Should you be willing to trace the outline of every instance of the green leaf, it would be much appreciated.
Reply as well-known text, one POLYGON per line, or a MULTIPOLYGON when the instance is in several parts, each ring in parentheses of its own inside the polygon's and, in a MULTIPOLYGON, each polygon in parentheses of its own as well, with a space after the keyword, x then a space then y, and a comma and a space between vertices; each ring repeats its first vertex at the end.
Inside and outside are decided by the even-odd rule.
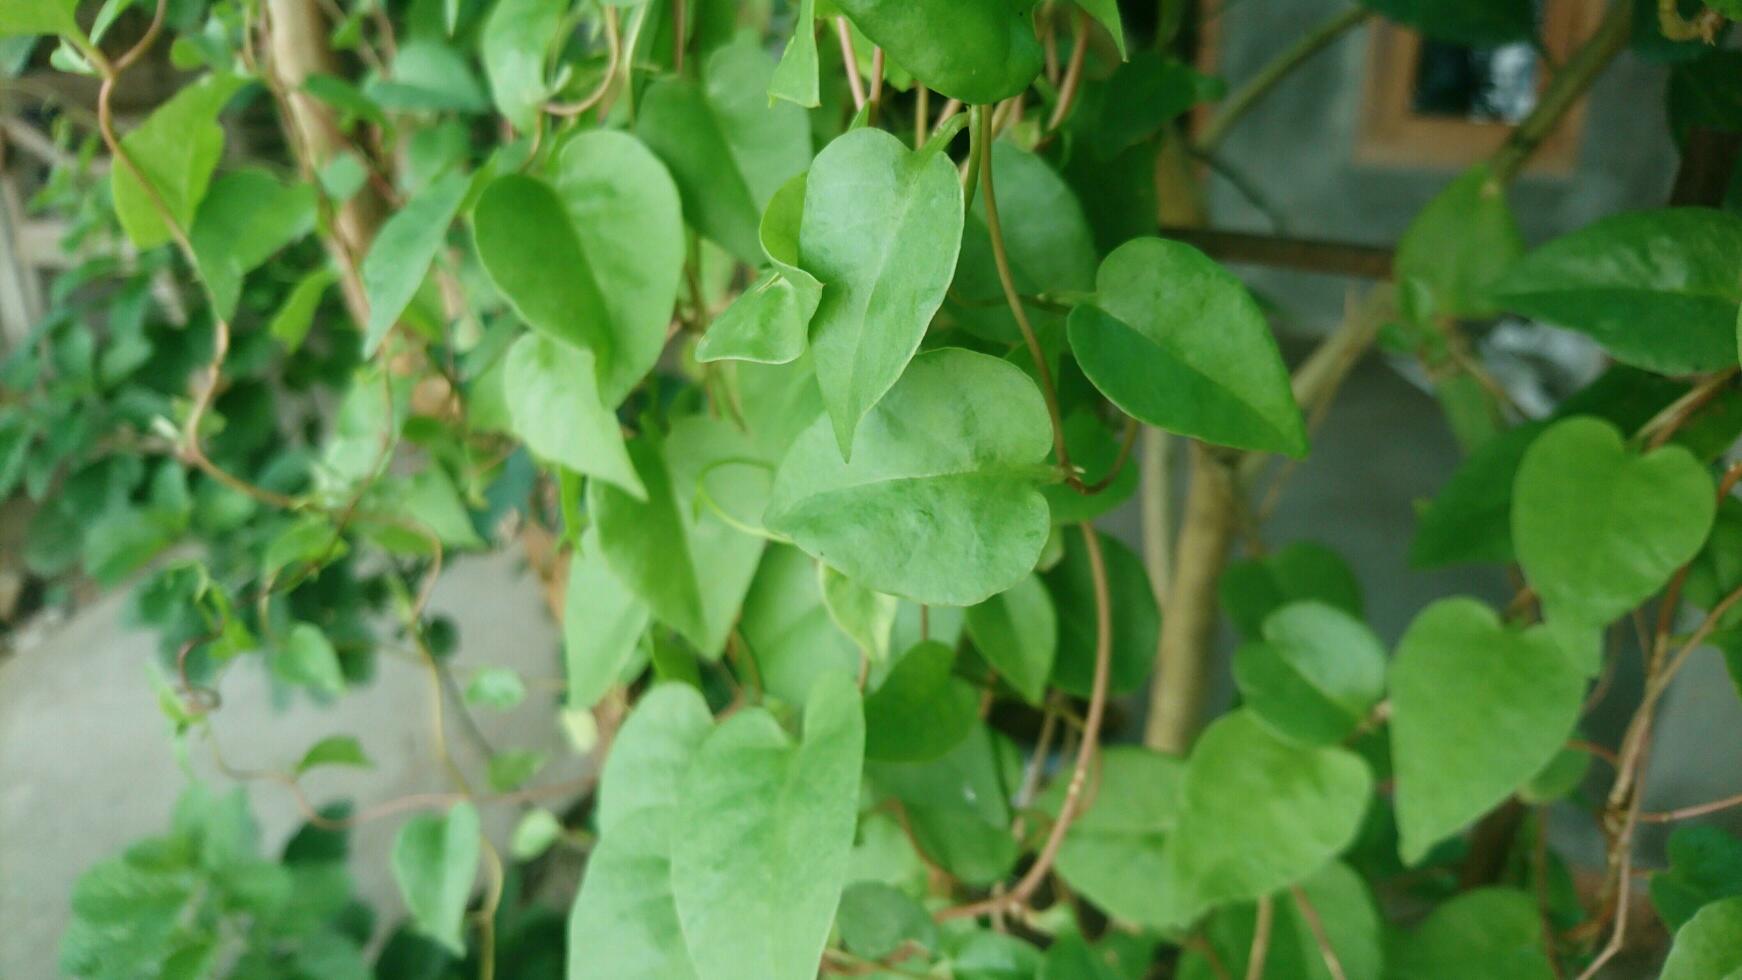
POLYGON ((682 784, 677 833, 672 841, 671 882, 684 933, 702 977, 803 980, 815 973, 843 889, 848 853, 854 837, 865 733, 858 692, 846 678, 827 677, 815 685, 805 706, 803 738, 795 745, 769 713, 759 709, 742 710, 718 726, 703 743, 682 784))
POLYGON ((1304 423, 1290 388, 1289 377, 1262 312, 1238 279, 1189 245, 1148 237, 1123 244, 1100 264, 1096 304, 1078 306, 1068 318, 1071 350, 1090 381, 1125 413, 1159 427, 1228 446, 1304 457, 1308 446, 1304 423))
POLYGON ((885 680, 865 701, 865 756, 869 759, 892 762, 913 762, 939 758, 966 738, 978 719, 979 697, 976 687, 954 674, 955 651, 938 642, 925 642, 911 648, 897 660, 885 680))
POLYGON ((1392 712, 1390 725, 1401 855, 1406 864, 1418 863, 1434 844, 1475 820, 1537 774, 1560 750, 1576 725, 1584 689, 1584 675, 1544 627, 1512 632, 1483 603, 1455 597, 1435 603, 1418 615, 1400 641, 1388 675, 1392 712))
POLYGON ((842 457, 850 458, 860 421, 900 379, 945 296, 957 259, 962 231, 963 193, 960 179, 945 154, 911 152, 890 133, 870 128, 851 131, 833 141, 817 156, 806 180, 799 245, 799 265, 825 286, 809 334, 817 376, 842 457))
POLYGON ((1556 753, 1549 763, 1518 790, 1519 799, 1527 804, 1536 805, 1548 804, 1569 796, 1579 788, 1588 772, 1593 757, 1587 752, 1580 749, 1566 748, 1556 753))
POLYGON ((284 345, 288 354, 297 351, 308 334, 321 301, 327 291, 338 279, 336 272, 327 265, 310 271, 300 279, 268 325, 268 333, 284 345))
POLYGON ((324 694, 335 695, 343 692, 345 685, 344 677, 332 644, 319 628, 309 623, 297 623, 288 630, 270 661, 270 668, 274 676, 284 683, 307 687, 324 694))
POLYGON ((62 35, 70 37, 82 36, 75 17, 78 0, 10 0, 0 12, 0 36, 31 35, 62 35))
POLYGON ((898 608, 898 601, 895 597, 867 588, 828 566, 819 564, 820 594, 824 606, 835 625, 854 642, 865 655, 878 662, 887 660, 890 650, 890 638, 898 608))
POLYGON ((361 274, 370 312, 364 338, 364 356, 372 356, 415 296, 446 239, 448 229, 472 182, 468 176, 454 171, 426 186, 382 226, 362 264, 361 274))
POLYGON ((843 462, 827 419, 819 419, 799 437, 779 469, 764 518, 768 527, 870 588, 931 604, 970 605, 1012 586, 1035 566, 1050 530, 1050 519, 1036 480, 1050 441, 1044 404, 1034 383, 1007 362, 982 354, 948 348, 919 356, 860 426, 860 452, 853 462, 843 462))
POLYGON ((1234 679, 1245 703, 1260 721, 1284 737, 1310 744, 1336 744, 1351 735, 1385 693, 1386 650, 1365 623, 1334 607, 1315 601, 1288 604, 1265 618, 1262 640, 1240 646, 1234 660, 1234 679))
MULTIPOLYGON (((491 106, 488 96, 464 54, 438 39, 422 37, 410 39, 400 47, 391 67, 391 78, 373 77, 365 84, 364 93, 382 108, 412 112, 455 112, 469 114, 483 113, 491 106)), ((339 159, 355 159, 348 156, 339 159)))
POLYGON ((1545 423, 1527 423, 1508 430, 1482 444, 1462 462, 1431 503, 1421 510, 1409 555, 1410 565, 1419 568, 1434 568, 1463 563, 1491 562, 1500 563, 1514 561, 1511 520, 1515 475, 1528 447, 1547 427, 1545 423))
POLYGON ((1386 974, 1387 980, 1552 980, 1556 975, 1542 948, 1543 926, 1534 897, 1512 888, 1483 888, 1459 894, 1436 908, 1420 927, 1390 946, 1386 974))
POLYGON ((737 360, 768 364, 786 364, 804 354, 809 323, 821 299, 821 288, 812 281, 794 281, 781 271, 771 269, 766 271, 711 323, 695 349, 697 361, 705 363, 722 360, 737 360))
POLYGON ((592 350, 598 362, 600 397, 606 408, 615 408, 656 363, 665 341, 684 261, 684 238, 678 192, 658 159, 634 137, 617 131, 593 130, 570 139, 556 159, 549 183, 522 175, 503 176, 486 188, 473 212, 474 237, 485 271, 526 323, 553 338, 592 350))
MULTIPOLYGON (((1108 577, 1112 619, 1112 638, 1109 693, 1127 693, 1143 686, 1153 666, 1162 621, 1153 589, 1139 556, 1120 540, 1098 532, 1108 577)), ((1079 534, 1067 534, 1064 558, 1042 576, 1058 608, 1059 638, 1052 683, 1064 691, 1084 698, 1091 693, 1096 655, 1096 611, 1091 563, 1079 534)))
POLYGON ((847 887, 842 894, 836 917, 836 926, 848 951, 863 958, 878 959, 891 955, 911 941, 926 949, 936 949, 939 943, 938 931, 928 912, 908 895, 885 883, 873 881, 858 881, 847 887))
POLYGON ((600 402, 594 353, 533 332, 519 338, 507 354, 505 394, 513 430, 535 454, 574 471, 609 481, 640 500, 647 497, 628 455, 617 416, 600 402))
POLYGON ((1225 571, 1219 586, 1221 603, 1241 634, 1253 638, 1261 636, 1264 622, 1276 610, 1292 602, 1314 600, 1341 610, 1358 619, 1363 618, 1363 602, 1360 586, 1346 562, 1334 551, 1316 542, 1296 541, 1259 558, 1232 562, 1225 571))
POLYGON ((652 617, 647 605, 626 588, 610 569, 603 555, 596 528, 588 528, 571 557, 565 589, 563 624, 566 679, 565 705, 571 709, 590 709, 620 680, 624 669, 631 661, 652 617))
POLYGON ((1684 448, 1669 445, 1641 456, 1630 452, 1612 424, 1583 416, 1559 422, 1540 435, 1525 453, 1516 478, 1512 516, 1513 540, 1524 574, 1543 602, 1547 617, 1594 627, 1604 626, 1654 594, 1676 569, 1696 556, 1712 525, 1716 508, 1714 486, 1704 467, 1684 448))
POLYGON ((511 668, 501 667, 487 667, 479 670, 474 674, 465 691, 465 699, 468 704, 500 711, 512 710, 522 702, 526 695, 526 688, 518 673, 511 668))
MULTIPOLYGON (((1079 409, 1066 415, 1063 427, 1065 440, 1072 465, 1082 470, 1082 482, 1092 485, 1104 480, 1118 460, 1122 436, 1117 436, 1089 410, 1079 409)), ((1061 526, 1093 520, 1117 509, 1136 493, 1138 466, 1125 465, 1105 488, 1094 494, 1085 494, 1066 484, 1054 484, 1043 488, 1055 524, 1061 526)), ((1022 360, 1028 361, 1027 350, 1019 350, 1022 360)))
POLYGON ((569 7, 567 0, 496 0, 479 39, 479 52, 496 106, 503 116, 519 131, 532 130, 553 87, 545 76, 547 60, 569 7))
POLYGON ((313 187, 301 183, 283 184, 263 170, 250 169, 224 174, 216 179, 200 203, 189 236, 200 267, 200 273, 215 299, 219 314, 227 319, 235 315, 243 276, 285 246, 307 234, 314 227, 316 196, 313 187))
POLYGON ((771 545, 766 551, 744 602, 739 624, 743 638, 754 657, 764 690, 771 696, 795 705, 803 703, 817 678, 828 672, 856 678, 861 656, 859 646, 841 631, 823 604, 817 563, 799 549, 783 545, 771 545))
POLYGON ((1536 33, 1535 8, 1525 0, 1363 0, 1364 5, 1403 25, 1415 28, 1434 40, 1464 45, 1489 47, 1515 42, 1533 41, 1536 33))
POLYGON ((1524 252, 1524 241, 1507 201, 1504 185, 1492 177, 1486 164, 1478 164, 1455 179, 1419 212, 1401 238, 1394 263, 1394 275, 1399 282, 1409 282, 1426 288, 1433 301, 1432 312, 1442 316, 1470 318, 1490 315, 1497 311, 1489 295, 1492 286, 1524 252))
POLYGON ((619 488, 596 481, 589 486, 589 505, 599 532, 599 544, 609 567, 625 588, 645 602, 655 618, 681 632, 704 656, 719 656, 755 570, 765 540, 734 528, 718 515, 722 510, 737 522, 757 512, 767 493, 768 473, 745 435, 723 420, 694 416, 678 421, 664 441, 646 435, 633 441, 628 448, 646 496, 639 500, 619 488))
POLYGON ((955 980, 1034 980, 1043 966, 1043 955, 1036 947, 1012 935, 989 932, 975 932, 963 943, 952 959, 951 966, 955 980))
POLYGON ((880 0, 835 0, 836 4, 871 41, 885 50, 889 59, 930 88, 968 104, 990 104, 1023 92, 1043 68, 1044 54, 1033 28, 1032 0, 908 0, 902 3, 887 3, 880 0))
POLYGON ((982 724, 972 728, 968 737, 940 759, 917 763, 868 763, 867 773, 880 794, 900 801, 917 846, 927 858, 967 885, 986 886, 1008 874, 1018 858, 1017 842, 1010 836, 1011 815, 1008 797, 1020 776, 1008 771, 1017 765, 1011 745, 982 724))
POLYGON ((1052 599, 1039 578, 1030 574, 1007 590, 969 608, 966 613, 966 628, 977 649, 1007 683, 1030 703, 1038 705, 1044 696, 1058 649, 1059 627, 1052 599))
POLYGON ((1650 898, 1659 916, 1672 933, 1682 928, 1702 908, 1713 902, 1742 895, 1742 841, 1716 827, 1693 825, 1676 828, 1665 845, 1669 868, 1650 877, 1650 898))
POLYGON ((746 40, 722 46, 706 60, 701 83, 679 78, 660 79, 647 89, 637 113, 636 132, 671 171, 682 198, 684 212, 693 226, 745 262, 761 260, 758 226, 763 209, 785 182, 805 170, 811 159, 810 123, 807 114, 798 106, 770 100, 766 94, 775 70, 774 62, 756 45, 746 40))
POLYGON ((460 802, 444 815, 421 814, 406 820, 395 837, 391 860, 394 877, 416 930, 456 955, 465 955, 465 912, 480 854, 480 822, 476 808, 469 802, 460 802))
MULTIPOLYGON (((209 75, 181 89, 121 140, 121 147, 150 184, 149 191, 131 167, 118 163, 111 168, 111 191, 117 216, 129 239, 141 250, 171 241, 171 231, 158 207, 159 201, 178 227, 189 229, 224 147, 224 131, 217 121, 218 113, 245 81, 230 75, 209 75)), ((48 5, 42 0, 30 0, 29 6, 48 5)))
MULTIPOLYGON (((1022 296, 1093 292, 1098 256, 1086 217, 1070 186, 1042 158, 1006 140, 999 140, 990 147, 1001 227, 1017 292, 1022 296)), ((1002 290, 985 216, 985 199, 977 195, 966 220, 948 308, 951 317, 979 337, 1015 344, 1023 341, 1002 290)), ((1062 315, 1030 306, 1026 310, 1037 332, 1063 320, 1062 315)))
MULTIPOLYGON (((1327 941, 1334 952, 1345 977, 1378 980, 1383 975, 1382 922, 1366 883, 1346 865, 1337 863, 1301 883, 1301 889, 1320 921, 1327 941)), ((1273 917, 1264 976, 1310 980, 1330 980, 1331 976, 1313 929, 1292 894, 1280 893, 1272 897, 1273 917)), ((1255 903, 1244 903, 1219 909, 1203 927, 1203 935, 1227 972, 1236 977, 1247 975, 1258 913, 1255 903)), ((1201 950, 1189 949, 1181 959, 1180 980, 1212 980, 1218 975, 1201 950)))
POLYGON ((806 108, 814 108, 820 106, 818 53, 815 23, 815 0, 799 0, 794 19, 792 35, 768 84, 767 93, 771 98, 785 100, 806 108))
POLYGON ((542 768, 546 760, 546 754, 540 751, 525 749, 510 749, 499 752, 490 757, 487 768, 488 781, 492 790, 501 793, 512 791, 524 785, 542 768))
POLYGON ((1663 374, 1684 374, 1733 367, 1737 364, 1737 323, 1742 284, 1733 273, 1742 258, 1742 217, 1709 209, 1679 208, 1615 214, 1538 248, 1516 264, 1494 286, 1495 300, 1506 310, 1588 334, 1619 361, 1663 374))
POLYGON ((1703 908, 1677 932, 1668 958, 1664 965, 1660 980, 1706 980, 1711 977, 1729 980, 1742 972, 1742 896, 1713 902, 1703 908))
MULTIPOLYGON (((1068 830, 1057 858, 1058 873, 1072 888, 1117 919, 1152 926, 1168 924, 1166 900, 1158 886, 1168 875, 1165 845, 1179 818, 1186 764, 1180 759, 1132 746, 1110 746, 1105 749, 1082 793, 1087 805, 1068 830)), ((1039 804, 1055 817, 1069 779, 1056 779, 1039 804)))
POLYGON ((685 684, 664 684, 654 687, 635 705, 606 758, 601 776, 597 820, 600 833, 609 837, 618 828, 632 825, 652 809, 677 807, 680 786, 695 754, 713 727, 713 719, 699 691, 685 684))
POLYGON ((372 764, 365 754, 359 741, 355 736, 343 735, 333 735, 322 739, 309 749, 295 767, 295 773, 299 775, 319 766, 347 766, 372 769, 372 764))
POLYGON ((1224 903, 1254 899, 1314 876, 1356 838, 1374 781, 1362 758, 1339 747, 1304 747, 1276 738, 1247 710, 1237 710, 1215 721, 1193 746, 1184 782, 1184 803, 1169 848, 1171 878, 1179 890, 1174 899, 1178 921, 1187 921, 1201 911, 1224 903))
POLYGON ((1111 37, 1122 60, 1129 60, 1123 26, 1117 0, 1077 0, 1077 4, 1105 29, 1111 37))
POLYGON ((518 861, 529 861, 545 853, 562 836, 564 829, 558 817, 550 811, 541 807, 535 807, 528 810, 516 825, 510 837, 510 853, 518 861))

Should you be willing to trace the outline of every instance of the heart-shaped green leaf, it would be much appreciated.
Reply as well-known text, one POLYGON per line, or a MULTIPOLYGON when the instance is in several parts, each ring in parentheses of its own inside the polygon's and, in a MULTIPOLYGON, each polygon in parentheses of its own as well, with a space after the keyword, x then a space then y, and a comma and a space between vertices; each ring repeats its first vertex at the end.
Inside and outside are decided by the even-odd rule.
POLYGON ((1385 976, 1397 980, 1551 980, 1557 975, 1544 952, 1541 918, 1535 898, 1525 892, 1509 888, 1483 888, 1457 895, 1437 908, 1420 927, 1391 944, 1385 976))
POLYGON ((805 705, 803 738, 795 745, 770 714, 758 708, 741 711, 718 726, 703 743, 682 785, 678 825, 672 844, 672 888, 684 934, 699 974, 707 980, 801 980, 815 975, 843 888, 857 815, 865 733, 860 696, 850 680, 830 674, 815 685, 805 705))
POLYGON ((421 814, 408 819, 396 834, 392 854, 392 871, 416 929, 458 956, 465 954, 464 917, 475 876, 481 847, 480 824, 476 808, 469 802, 460 802, 445 814, 421 814))
POLYGON ((663 441, 642 436, 629 444, 629 452, 647 496, 641 500, 616 487, 595 480, 589 487, 589 500, 605 559, 622 584, 648 605, 656 618, 682 633, 705 657, 719 656, 760 557, 765 539, 731 526, 758 511, 766 497, 769 474, 747 438, 727 422, 700 416, 682 418, 663 441))
POLYGON ((1622 362, 1664 374, 1683 374, 1734 367, 1737 361, 1736 328, 1742 285, 1734 271, 1742 262, 1742 218, 1719 210, 1679 208, 1621 213, 1601 220, 1530 252, 1495 284, 1495 298, 1504 309, 1588 334, 1622 362))
POLYGON ((1652 875, 1650 882, 1650 897, 1659 916, 1672 932, 1678 930, 1704 906, 1716 900, 1742 895, 1742 841, 1717 827, 1694 825, 1679 827, 1671 835, 1665 848, 1670 868, 1652 875))
POLYGON ((1363 617, 1363 600, 1360 584, 1343 558, 1326 546, 1312 541, 1295 541, 1261 557, 1231 562, 1219 583, 1219 597, 1230 618, 1243 636, 1255 638, 1261 636, 1264 622, 1272 612, 1294 601, 1312 600, 1337 608, 1359 619, 1363 617))
POLYGON ((1490 609, 1474 599, 1456 598, 1437 602, 1419 614, 1400 641, 1388 677, 1392 708, 1391 735, 1401 856, 1409 865, 1419 861, 1433 845, 1476 819, 1542 770, 1562 747, 1576 725, 1584 687, 1584 674, 1543 626, 1520 632, 1506 629, 1490 609))
POLYGON ((800 0, 793 19, 792 35, 768 84, 768 95, 772 98, 784 100, 806 108, 814 108, 820 105, 818 49, 816 39, 815 0, 800 0))
POLYGON ((1038 577, 1030 575, 1012 587, 966 610, 966 627, 977 649, 1007 683, 1032 704, 1040 704, 1052 672, 1058 645, 1058 622, 1051 597, 1038 577))
POLYGON ((1494 179, 1485 163, 1466 171, 1443 190, 1418 214, 1398 243, 1394 274, 1398 280, 1425 288, 1431 297, 1433 314, 1460 317, 1485 316, 1495 312, 1490 287, 1524 251, 1524 240, 1506 200, 1504 183, 1494 179))
MULTIPOLYGON (((1083 793, 1088 805, 1071 825, 1058 854, 1057 871, 1072 888, 1118 919, 1143 924, 1165 926, 1165 903, 1157 884, 1167 876, 1165 842, 1178 821, 1186 763, 1173 757, 1132 746, 1115 746, 1105 749, 1083 793)), ((1052 814, 1057 812, 1069 780, 1056 780, 1038 804, 1052 814)))
MULTIPOLYGON (((245 82, 240 77, 216 73, 184 87, 121 139, 121 145, 149 185, 149 189, 130 166, 118 165, 111 168, 111 193, 117 218, 130 240, 141 250, 171 241, 171 232, 163 211, 181 228, 189 228, 208 187, 225 145, 224 131, 217 121, 218 112, 245 82)), ((45 24, 53 21, 54 11, 44 2, 39 12, 45 24)), ((22 17, 27 24, 36 18, 22 17)))
POLYGON ((1070 348, 1090 381, 1126 413, 1152 425, 1227 446, 1304 456, 1307 446, 1305 427, 1274 339, 1259 307, 1238 279, 1190 245, 1148 237, 1123 244, 1100 264, 1096 303, 1077 307, 1069 317, 1070 348))
POLYGON ((851 131, 831 142, 817 157, 805 182, 798 265, 824 285, 809 336, 817 375, 842 457, 850 457, 859 421, 900 378, 944 298, 956 263, 962 228, 963 199, 961 181, 944 153, 910 151, 890 133, 870 128, 851 131))
POLYGON ((1241 646, 1234 659, 1234 679, 1246 704, 1261 721, 1285 737, 1309 744, 1334 744, 1348 737, 1385 693, 1385 649, 1365 623, 1334 607, 1310 600, 1284 606, 1265 619, 1262 640, 1241 646))
POLYGON ((1032 14, 1033 0, 904 0, 898 4, 880 0, 837 0, 836 5, 875 43, 886 51, 890 59, 924 84, 946 96, 972 104, 989 104, 1022 93, 1044 65, 1044 53, 1035 33, 1032 14))
POLYGON ((973 685, 954 674, 955 651, 937 641, 918 644, 899 657, 883 682, 865 701, 866 735, 865 752, 868 759, 896 762, 923 761, 939 757, 961 742, 978 721, 979 694, 973 685))
POLYGON ((553 87, 546 77, 546 67, 567 10, 565 0, 497 0, 484 24, 479 43, 479 51, 496 105, 504 117, 518 130, 532 130, 553 87))
POLYGON ((505 394, 514 431, 534 454, 578 472, 609 481, 638 499, 647 497, 625 448, 618 418, 599 401, 594 353, 533 332, 518 339, 507 355, 505 394))
POLYGON ((612 130, 592 130, 571 139, 557 157, 548 182, 524 175, 502 176, 485 188, 473 212, 474 235, 480 259, 494 283, 529 325, 553 338, 592 350, 598 362, 600 396, 605 407, 615 407, 653 366, 664 346, 684 260, 684 234, 678 193, 663 165, 634 137, 612 130))
POLYGON ((735 360, 771 364, 785 364, 800 358, 806 350, 810 322, 820 302, 823 287, 810 274, 797 267, 798 245, 808 172, 801 172, 776 190, 764 209, 759 229, 762 251, 772 265, 711 324, 696 348, 697 361, 735 360))
POLYGON ((1215 721, 1192 748, 1184 784, 1184 804, 1168 847, 1174 921, 1187 922, 1203 911, 1225 903, 1256 899, 1316 874, 1353 841, 1367 807, 1373 779, 1365 761, 1342 748, 1301 746, 1276 737, 1247 710, 1237 710, 1215 721))
POLYGON ((1742 897, 1724 899, 1708 904, 1676 933, 1669 957, 1664 966, 1660 980, 1730 980, 1742 972, 1742 897))
POLYGON ((851 463, 842 460, 827 420, 819 419, 797 440, 779 470, 765 516, 767 526, 866 586, 926 603, 969 606, 1009 587, 1034 568, 1051 527, 1046 505, 1037 487, 1050 440, 1044 402, 1032 381, 1004 360, 962 350, 944 349, 916 357, 900 381, 865 418, 859 435, 862 452, 851 463))
POLYGON ((1640 456, 1625 448, 1620 432, 1607 422, 1582 416, 1557 423, 1532 442, 1519 467, 1513 496, 1512 529, 1517 558, 1550 617, 1590 626, 1606 625, 1649 597, 1698 552, 1713 523, 1716 507, 1713 483, 1705 469, 1686 449, 1670 445, 1640 456))

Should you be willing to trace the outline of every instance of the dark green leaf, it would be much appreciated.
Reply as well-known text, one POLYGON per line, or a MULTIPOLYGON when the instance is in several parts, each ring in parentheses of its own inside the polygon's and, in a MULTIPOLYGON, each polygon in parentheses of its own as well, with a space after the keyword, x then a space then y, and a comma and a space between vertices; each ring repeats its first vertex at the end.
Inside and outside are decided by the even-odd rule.
POLYGON ((1008 684, 1032 704, 1040 704, 1052 673, 1059 640, 1057 616, 1051 597, 1038 577, 1030 575, 1007 590, 969 608, 966 614, 966 626, 976 648, 1008 684))
POLYGON ((1034 30, 1031 0, 910 0, 894 4, 879 0, 836 0, 836 5, 894 62, 922 83, 948 97, 975 104, 989 104, 1021 93, 1043 68, 1044 54, 1034 30))
POLYGON ((865 700, 865 754, 868 759, 893 762, 915 762, 938 758, 966 738, 978 719, 979 697, 976 688, 953 672, 955 652, 949 647, 937 642, 925 642, 910 649, 898 659, 884 682, 865 700))
MULTIPOLYGON (((1115 694, 1130 692, 1142 686, 1153 666, 1160 628, 1161 616, 1152 586, 1139 556, 1118 539, 1098 532, 1108 577, 1112 619, 1112 642, 1108 689, 1115 694)), ((1085 697, 1091 693, 1095 663, 1097 633, 1092 568, 1080 534, 1070 533, 1066 538, 1064 559, 1042 576, 1056 603, 1058 614, 1058 649, 1051 682, 1067 693, 1085 697)))
POLYGON ((1507 888, 1483 888, 1461 894, 1436 908, 1423 925, 1391 945, 1385 977, 1397 980, 1551 980, 1556 974, 1542 948, 1543 928, 1535 899, 1527 893, 1507 888))
POLYGON ((1364 4, 1398 23, 1415 28, 1434 40, 1472 46, 1490 46, 1534 40, 1536 31, 1536 9, 1530 0, 1363 0, 1364 4))
POLYGON ((1358 619, 1363 618, 1363 604, 1360 586, 1350 568, 1336 552, 1316 542, 1296 541, 1260 558, 1232 562, 1226 570, 1219 585, 1220 599, 1230 618, 1243 636, 1256 638, 1262 634, 1264 621, 1277 609, 1294 601, 1314 600, 1339 609, 1358 619))
POLYGON ((1704 906, 1718 900, 1742 895, 1742 841, 1716 827, 1693 825, 1678 828, 1671 834, 1666 846, 1669 868, 1653 875, 1650 880, 1650 896, 1659 916, 1672 933, 1680 929, 1704 906))
POLYGON ((1385 649, 1367 625, 1341 610, 1314 600, 1288 604, 1265 618, 1261 640, 1240 647, 1234 659, 1234 678, 1245 702, 1257 718, 1279 734, 1309 744, 1336 744, 1351 734, 1385 693, 1385 649))
POLYGON ((365 332, 364 353, 371 356, 412 301, 446 239, 447 231, 471 184, 469 176, 454 171, 423 189, 383 225, 362 264, 362 280, 369 307, 369 321, 365 332))

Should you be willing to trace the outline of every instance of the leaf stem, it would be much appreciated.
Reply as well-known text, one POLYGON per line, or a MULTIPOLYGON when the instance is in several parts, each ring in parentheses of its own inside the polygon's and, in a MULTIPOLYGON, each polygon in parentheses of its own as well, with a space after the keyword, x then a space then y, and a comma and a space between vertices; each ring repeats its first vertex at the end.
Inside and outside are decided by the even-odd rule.
POLYGON ((1290 73, 1372 15, 1372 10, 1364 6, 1354 6, 1333 16, 1308 32, 1261 69, 1257 74, 1232 92, 1193 142, 1193 148, 1200 153, 1208 153, 1217 147, 1236 123, 1290 73))
POLYGON ((856 112, 866 105, 867 97, 863 81, 860 75, 849 23, 845 16, 838 16, 834 19, 843 59, 844 70, 856 112))
POLYGON ((1503 183, 1510 182, 1614 58, 1625 48, 1631 35, 1633 0, 1611 0, 1610 8, 1593 36, 1577 50, 1553 76, 1533 109, 1489 161, 1495 179, 1503 183))

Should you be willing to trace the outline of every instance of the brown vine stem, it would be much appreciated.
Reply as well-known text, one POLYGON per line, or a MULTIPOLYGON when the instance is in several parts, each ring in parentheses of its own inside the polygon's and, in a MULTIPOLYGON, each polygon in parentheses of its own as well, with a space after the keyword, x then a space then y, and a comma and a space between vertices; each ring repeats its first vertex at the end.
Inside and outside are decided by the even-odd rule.
POLYGON ((1309 31, 1229 95, 1193 143, 1194 149, 1204 153, 1214 150, 1238 121, 1294 70, 1372 15, 1372 10, 1364 6, 1355 6, 1339 13, 1309 31))
POLYGON ((1075 34, 1071 51, 1063 79, 1060 85, 1058 100, 1047 121, 1046 129, 1050 132, 1058 129, 1069 115, 1076 101, 1081 85, 1089 33, 1087 15, 1078 7, 1074 21, 1075 34))
POLYGON ((837 16, 835 20, 836 29, 842 53, 844 70, 856 112, 866 105, 867 97, 863 81, 860 75, 849 22, 844 16, 837 16))
POLYGON ((1695 818, 1733 808, 1742 806, 1742 793, 1701 804, 1686 806, 1666 811, 1641 813, 1638 820, 1643 823, 1666 823, 1695 818))
POLYGON ((934 916, 940 921, 1000 913, 1025 904, 1046 878, 1056 859, 1066 833, 1078 814, 1089 769, 1098 751, 1100 730, 1105 716, 1112 644, 1111 600, 1108 576, 1100 542, 1091 521, 1079 525, 1089 559, 1096 609, 1096 648, 1094 673, 1089 704, 1069 781, 1057 818, 1034 862, 1024 876, 1008 891, 980 901, 944 909, 934 916))
POLYGON ((1319 912, 1299 885, 1295 885, 1290 889, 1293 900, 1306 923, 1319 950, 1322 961, 1331 980, 1347 980, 1347 975, 1329 937, 1319 912))
POLYGON ((1256 918, 1253 938, 1249 952, 1245 976, 1246 980, 1259 980, 1263 977, 1272 935, 1274 916, 1274 903, 1271 896, 1265 895, 1258 900, 1256 908, 1256 918))
POLYGON ((1612 0, 1604 19, 1590 39, 1580 46, 1553 76, 1543 91, 1536 106, 1519 125, 1490 161, 1491 170, 1496 180, 1505 183, 1513 179, 1546 138, 1556 130, 1564 117, 1583 96, 1597 77, 1626 46, 1631 34, 1633 0, 1612 0))

